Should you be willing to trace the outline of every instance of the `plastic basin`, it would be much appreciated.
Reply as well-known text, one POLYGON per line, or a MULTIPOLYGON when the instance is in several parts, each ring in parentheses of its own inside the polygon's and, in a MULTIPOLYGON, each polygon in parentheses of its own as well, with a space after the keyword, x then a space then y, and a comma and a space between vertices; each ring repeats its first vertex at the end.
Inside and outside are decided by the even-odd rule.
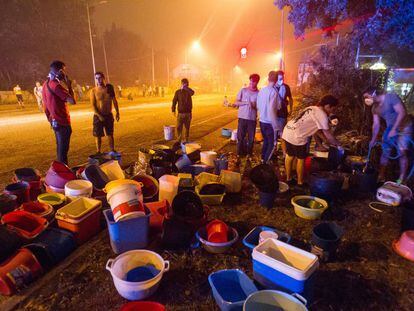
POLYGON ((238 240, 238 234, 237 230, 229 226, 228 240, 227 242, 221 243, 217 243, 209 242, 207 239, 207 234, 206 229, 207 228, 203 227, 197 231, 196 236, 197 240, 200 242, 202 247, 208 252, 216 254, 223 253, 230 249, 233 244, 238 240))
POLYGON ((299 217, 305 219, 312 220, 321 218, 323 213, 328 207, 328 203, 323 199, 311 196, 303 195, 299 195, 301 196, 296 196, 291 199, 291 202, 294 207, 295 214, 299 217))
POLYGON ((1 220, 3 224, 7 225, 8 229, 12 230, 25 239, 32 240, 48 227, 48 222, 46 219, 25 211, 15 211, 7 214, 3 216, 1 220))
POLYGON ((296 294, 291 295, 281 291, 271 290, 264 290, 253 293, 244 301, 243 311, 280 311, 284 310, 293 311, 304 311, 308 310, 306 307, 306 300, 302 297, 296 294))

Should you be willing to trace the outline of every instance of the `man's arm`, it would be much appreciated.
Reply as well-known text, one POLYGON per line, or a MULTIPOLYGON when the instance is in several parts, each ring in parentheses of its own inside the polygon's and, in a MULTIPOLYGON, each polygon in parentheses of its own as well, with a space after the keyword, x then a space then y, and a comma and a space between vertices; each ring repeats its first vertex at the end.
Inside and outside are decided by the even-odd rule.
POLYGON ((51 121, 50 118, 50 111, 48 110, 48 106, 47 104, 45 92, 46 92, 46 88, 43 88, 42 91, 42 100, 44 104, 43 105, 45 114, 49 122, 51 121))
POLYGON ((373 114, 372 134, 372 137, 369 146, 372 148, 376 142, 376 140, 380 130, 380 119, 379 115, 375 114, 373 114))
POLYGON ((173 113, 175 113, 176 109, 176 106, 178 102, 178 91, 176 91, 172 101, 172 108, 171 108, 173 113))
POLYGON ((116 119, 119 123, 120 116, 118 102, 116 97, 114 95, 113 100, 113 102, 116 113, 116 119))
POLYGON ((330 145, 336 146, 340 146, 340 142, 336 139, 329 129, 327 130, 322 130, 323 134, 325 137, 327 141, 330 145))
POLYGON ((242 95, 243 89, 241 89, 238 93, 236 97, 236 99, 234 103, 233 102, 233 107, 238 107, 243 106, 249 104, 245 101, 242 101, 242 95))
POLYGON ((195 94, 194 90, 190 89, 192 88, 187 87, 183 88, 188 91, 190 94, 190 96, 193 96, 195 94))
POLYGON ((395 111, 396 113, 397 111, 397 117, 395 122, 393 126, 388 135, 389 138, 396 136, 398 132, 397 131, 403 119, 405 118, 406 114, 406 110, 404 106, 400 101, 399 103, 394 105, 393 107, 395 111))

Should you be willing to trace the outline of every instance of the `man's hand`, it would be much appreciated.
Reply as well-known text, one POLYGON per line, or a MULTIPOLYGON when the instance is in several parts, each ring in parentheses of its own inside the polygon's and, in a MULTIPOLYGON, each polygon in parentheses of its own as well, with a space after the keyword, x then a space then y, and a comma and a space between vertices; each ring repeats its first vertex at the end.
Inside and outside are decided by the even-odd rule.
POLYGON ((396 129, 392 128, 389 133, 387 138, 390 139, 394 137, 398 134, 396 129))
POLYGON ((105 119, 104 118, 101 114, 99 114, 97 115, 99 120, 102 122, 104 122, 105 119))
POLYGON ((120 119, 120 115, 118 111, 116 114, 116 120, 118 123, 120 119))

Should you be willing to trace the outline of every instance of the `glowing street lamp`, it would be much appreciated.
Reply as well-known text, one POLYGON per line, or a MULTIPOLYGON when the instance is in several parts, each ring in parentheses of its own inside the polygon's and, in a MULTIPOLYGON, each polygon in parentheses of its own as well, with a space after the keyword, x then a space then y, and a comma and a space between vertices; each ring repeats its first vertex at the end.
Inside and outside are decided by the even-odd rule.
POLYGON ((191 46, 191 50, 194 51, 201 51, 201 45, 199 41, 200 40, 195 40, 192 44, 191 46))
POLYGON ((246 57, 247 59, 247 49, 248 48, 244 47, 242 48, 241 48, 240 52, 241 58, 245 59, 246 57))

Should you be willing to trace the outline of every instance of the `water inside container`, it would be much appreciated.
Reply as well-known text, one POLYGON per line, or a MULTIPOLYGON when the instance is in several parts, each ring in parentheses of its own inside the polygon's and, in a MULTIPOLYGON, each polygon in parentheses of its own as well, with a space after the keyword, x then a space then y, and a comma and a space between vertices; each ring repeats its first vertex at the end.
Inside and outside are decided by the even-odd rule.
POLYGON ((296 203, 301 206, 313 209, 321 209, 325 207, 321 204, 322 203, 315 201, 317 200, 309 199, 299 199, 301 200, 297 200, 296 203))
POLYGON ((133 268, 134 269, 129 270, 126 276, 126 281, 133 282, 141 282, 149 280, 153 278, 159 274, 161 272, 156 267, 150 264, 142 266, 141 266, 133 268))

